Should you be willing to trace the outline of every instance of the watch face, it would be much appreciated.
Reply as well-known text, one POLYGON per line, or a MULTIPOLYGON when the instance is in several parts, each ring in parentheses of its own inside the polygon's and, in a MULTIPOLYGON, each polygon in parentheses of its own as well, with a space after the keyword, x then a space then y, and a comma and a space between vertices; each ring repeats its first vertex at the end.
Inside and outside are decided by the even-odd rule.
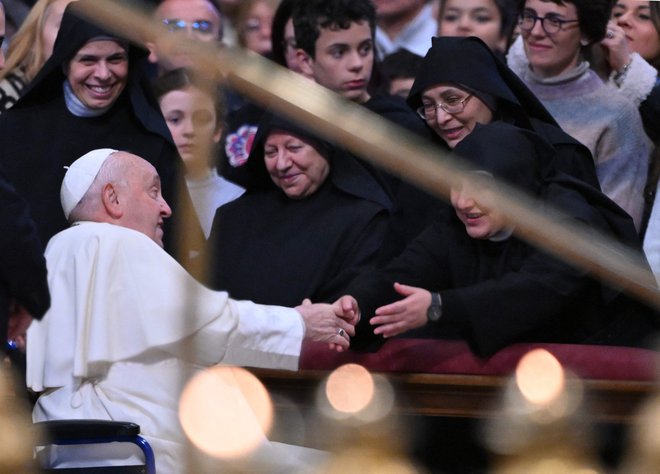
POLYGON ((429 320, 433 322, 440 320, 441 312, 439 307, 435 305, 431 305, 428 310, 427 315, 429 320))

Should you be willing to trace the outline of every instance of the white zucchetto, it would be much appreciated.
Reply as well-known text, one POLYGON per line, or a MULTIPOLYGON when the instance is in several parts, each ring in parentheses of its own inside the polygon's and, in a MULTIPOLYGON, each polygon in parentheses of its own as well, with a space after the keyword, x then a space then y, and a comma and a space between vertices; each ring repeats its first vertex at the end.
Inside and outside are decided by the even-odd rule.
POLYGON ((101 167, 107 158, 118 150, 105 148, 91 151, 76 160, 69 166, 63 180, 60 192, 60 197, 63 210, 66 218, 68 219, 72 211, 81 200, 88 190, 96 177, 101 167))

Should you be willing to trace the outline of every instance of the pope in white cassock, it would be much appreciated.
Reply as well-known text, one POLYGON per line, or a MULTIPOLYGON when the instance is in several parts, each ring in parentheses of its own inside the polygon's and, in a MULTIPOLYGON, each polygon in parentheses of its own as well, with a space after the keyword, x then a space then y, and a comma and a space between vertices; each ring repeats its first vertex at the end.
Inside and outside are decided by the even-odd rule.
MULTIPOLYGON (((184 440, 176 411, 183 383, 201 369, 218 363, 296 370, 303 338, 329 342, 330 349, 346 350, 359 315, 354 299, 345 297, 332 304, 306 304, 293 309, 232 300, 225 292, 214 292, 202 286, 162 249, 162 222, 172 212, 160 193, 160 182, 155 169, 143 159, 125 152, 105 149, 92 151, 73 163, 65 175, 61 191, 63 210, 73 226, 51 238, 46 251, 52 306, 41 321, 34 321, 27 334, 27 379, 29 388, 41 394, 32 413, 35 421, 58 419, 104 419, 136 422, 154 449, 159 473, 185 473, 182 451, 184 440)), ((262 456, 267 466, 264 472, 302 472, 309 459, 306 449, 270 442, 264 438, 262 456)), ((73 465, 67 454, 58 453, 60 465, 73 465)), ((86 447, 74 457, 86 457, 86 447)))

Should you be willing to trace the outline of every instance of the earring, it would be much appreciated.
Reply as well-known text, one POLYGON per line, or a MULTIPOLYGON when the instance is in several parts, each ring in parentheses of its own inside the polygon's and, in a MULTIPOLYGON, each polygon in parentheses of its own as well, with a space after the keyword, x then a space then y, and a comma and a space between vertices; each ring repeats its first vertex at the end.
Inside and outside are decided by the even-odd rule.
POLYGON ((580 40, 581 47, 582 45, 583 47, 588 45, 590 41, 585 38, 584 38, 580 40))

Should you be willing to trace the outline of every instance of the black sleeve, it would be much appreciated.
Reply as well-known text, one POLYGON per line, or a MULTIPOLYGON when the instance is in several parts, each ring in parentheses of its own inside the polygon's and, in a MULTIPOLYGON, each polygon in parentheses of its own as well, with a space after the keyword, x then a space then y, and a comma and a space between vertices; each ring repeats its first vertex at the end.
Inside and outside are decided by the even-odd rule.
POLYGON ((640 104, 639 110, 646 132, 654 143, 658 143, 660 139, 660 86, 656 85, 652 90, 648 97, 640 104))
POLYGON ((442 221, 437 221, 410 243, 402 254, 380 269, 360 275, 354 280, 349 289, 348 293, 355 297, 358 302, 362 316, 357 328, 357 333, 352 344, 352 348, 361 349, 374 349, 383 338, 373 333, 373 327, 368 323, 374 315, 375 310, 379 307, 401 299, 400 295, 394 291, 393 286, 395 282, 417 287, 421 287, 435 291, 448 285, 449 281, 447 258, 448 249, 446 227, 442 221))
POLYGON ((374 269, 378 261, 388 226, 388 211, 382 210, 376 214, 359 229, 351 235, 341 241, 345 248, 337 252, 336 268, 338 269, 323 285, 313 300, 332 302, 347 293, 351 282, 359 275, 374 269))
MULTIPOLYGON (((7 301, 16 300, 35 318, 40 319, 50 306, 50 298, 47 281, 46 265, 42 245, 37 235, 35 224, 30 216, 27 204, 16 192, 14 188, 6 178, 4 172, 0 169, 0 217, 3 227, 0 237, 0 279, 2 290, 7 297, 7 301)), ((6 330, 6 321, 1 321, 2 330, 6 330)))
POLYGON ((556 323, 557 328, 563 326, 563 317, 580 317, 580 315, 569 314, 570 308, 576 309, 573 304, 576 296, 581 294, 589 283, 585 272, 574 268, 545 253, 530 248, 530 253, 521 264, 519 269, 507 272, 497 277, 472 284, 461 288, 447 289, 440 292, 443 306, 443 316, 454 321, 462 321, 466 339, 477 354, 487 356, 507 345, 524 339, 526 335, 537 333, 540 328, 556 323))

